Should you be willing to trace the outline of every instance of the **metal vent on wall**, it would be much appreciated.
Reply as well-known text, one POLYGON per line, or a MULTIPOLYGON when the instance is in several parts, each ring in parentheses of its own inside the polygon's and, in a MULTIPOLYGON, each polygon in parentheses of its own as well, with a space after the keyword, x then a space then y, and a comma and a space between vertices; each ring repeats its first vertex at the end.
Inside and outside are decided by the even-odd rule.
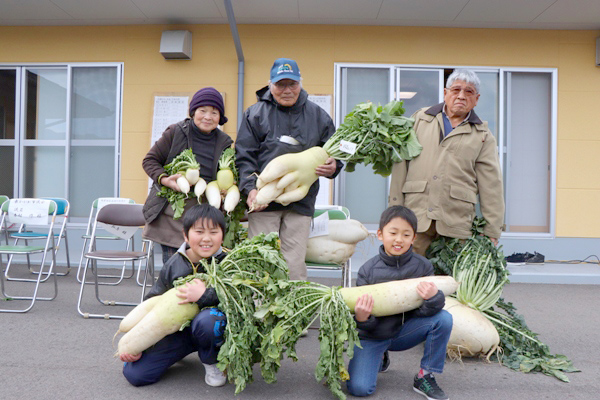
POLYGON ((178 59, 183 60, 192 60, 192 34, 190 31, 180 30, 171 30, 169 31, 163 31, 162 33, 160 45, 160 52, 166 60, 174 60, 178 59))

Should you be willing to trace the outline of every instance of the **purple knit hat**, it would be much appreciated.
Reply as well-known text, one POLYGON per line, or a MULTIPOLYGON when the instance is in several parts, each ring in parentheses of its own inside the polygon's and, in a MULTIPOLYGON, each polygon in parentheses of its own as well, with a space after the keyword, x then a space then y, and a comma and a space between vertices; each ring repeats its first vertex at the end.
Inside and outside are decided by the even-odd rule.
POLYGON ((195 111, 198 107, 205 106, 210 106, 214 107, 219 111, 220 115, 219 126, 224 124, 229 120, 225 115, 225 109, 223 99, 221 95, 215 88, 211 87, 206 87, 196 92, 192 98, 189 105, 189 113, 190 117, 193 117, 195 111))

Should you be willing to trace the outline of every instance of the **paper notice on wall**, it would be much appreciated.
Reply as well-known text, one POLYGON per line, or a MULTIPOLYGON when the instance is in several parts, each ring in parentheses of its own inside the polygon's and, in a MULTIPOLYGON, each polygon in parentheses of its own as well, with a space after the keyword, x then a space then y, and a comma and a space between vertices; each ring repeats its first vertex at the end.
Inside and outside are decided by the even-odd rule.
MULTIPOLYGON (((184 95, 155 95, 154 98, 153 110, 152 131, 150 147, 160 138, 168 126, 183 120, 188 117, 190 96, 184 95)), ((149 177, 148 182, 148 191, 152 187, 153 182, 149 177)))
POLYGON ((189 96, 178 96, 156 95, 154 98, 154 106, 152 128, 152 136, 150 146, 152 146, 161 136, 169 125, 176 123, 184 119, 188 116, 188 112, 189 96))
POLYGON ((309 94, 308 99, 313 102, 320 106, 323 110, 325 110, 330 117, 332 117, 331 112, 331 108, 332 96, 330 95, 310 95, 309 94))

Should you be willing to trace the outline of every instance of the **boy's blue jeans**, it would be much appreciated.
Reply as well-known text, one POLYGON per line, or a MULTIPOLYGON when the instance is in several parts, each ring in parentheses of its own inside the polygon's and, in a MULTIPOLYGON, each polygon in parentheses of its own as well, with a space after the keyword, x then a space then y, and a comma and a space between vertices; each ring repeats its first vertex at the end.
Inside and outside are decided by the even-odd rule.
POLYGON ((430 317, 415 317, 407 320, 399 331, 393 338, 382 340, 373 340, 361 339, 362 349, 355 346, 354 355, 349 364, 349 372, 350 378, 347 382, 347 388, 349 393, 355 396, 367 396, 373 394, 376 388, 377 376, 383 361, 383 355, 386 350, 393 351, 401 351, 409 349, 425 341, 424 355, 421 360, 420 367, 428 371, 442 374, 446 355, 446 349, 452 328, 452 316, 447 311, 443 310, 430 317))
POLYGON ((143 386, 157 382, 170 366, 192 353, 197 351, 202 363, 209 364, 215 364, 220 346, 223 342, 223 335, 226 324, 225 314, 217 308, 205 308, 192 321, 190 327, 167 336, 151 347, 143 352, 141 358, 135 362, 126 362, 122 371, 126 379, 134 386, 143 386))

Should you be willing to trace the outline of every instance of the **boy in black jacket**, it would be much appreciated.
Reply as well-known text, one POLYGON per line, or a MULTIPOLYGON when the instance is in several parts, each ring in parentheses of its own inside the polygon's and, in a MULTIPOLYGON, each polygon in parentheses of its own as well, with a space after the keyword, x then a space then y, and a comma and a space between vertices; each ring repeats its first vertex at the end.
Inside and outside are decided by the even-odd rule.
MULTIPOLYGON (((389 365, 388 351, 400 351, 409 349, 425 341, 424 355, 421 361, 420 370, 415 377, 413 387, 416 392, 431 400, 443 400, 448 398, 436 382, 433 373, 442 373, 445 360, 446 348, 452 327, 452 316, 442 309, 445 303, 444 294, 431 282, 421 282, 417 288, 417 293, 425 300, 420 307, 410 312, 384 317, 375 317, 371 315, 374 302, 373 298, 369 293, 358 298, 355 307, 355 315, 362 349, 356 346, 349 367, 350 378, 347 384, 348 391, 355 396, 368 396, 375 392, 378 372, 385 372, 389 365)), ((433 275, 434 270, 430 261, 412 251, 412 245, 416 237, 417 219, 413 211, 403 206, 392 206, 385 210, 381 217, 377 236, 383 243, 379 250, 379 255, 368 260, 358 271, 357 286, 433 275)))
MULTIPOLYGON (((223 386, 226 382, 226 376, 216 366, 219 348, 222 343, 226 320, 224 313, 217 308, 219 300, 214 289, 206 287, 202 280, 197 279, 179 288, 177 296, 183 300, 179 303, 196 302, 201 310, 188 327, 165 337, 153 346, 138 355, 123 354, 119 357, 125 362, 123 373, 127 380, 134 386, 142 386, 157 382, 171 365, 179 361, 189 354, 197 351, 205 369, 205 382, 211 386, 223 386)), ((207 204, 192 206, 183 216, 184 237, 185 241, 178 250, 161 269, 159 277, 147 295, 145 299, 162 294, 173 287, 174 280, 204 270, 199 261, 204 259, 210 262, 210 257, 220 261, 226 256, 221 247, 225 230, 225 222, 222 212, 207 204)))

